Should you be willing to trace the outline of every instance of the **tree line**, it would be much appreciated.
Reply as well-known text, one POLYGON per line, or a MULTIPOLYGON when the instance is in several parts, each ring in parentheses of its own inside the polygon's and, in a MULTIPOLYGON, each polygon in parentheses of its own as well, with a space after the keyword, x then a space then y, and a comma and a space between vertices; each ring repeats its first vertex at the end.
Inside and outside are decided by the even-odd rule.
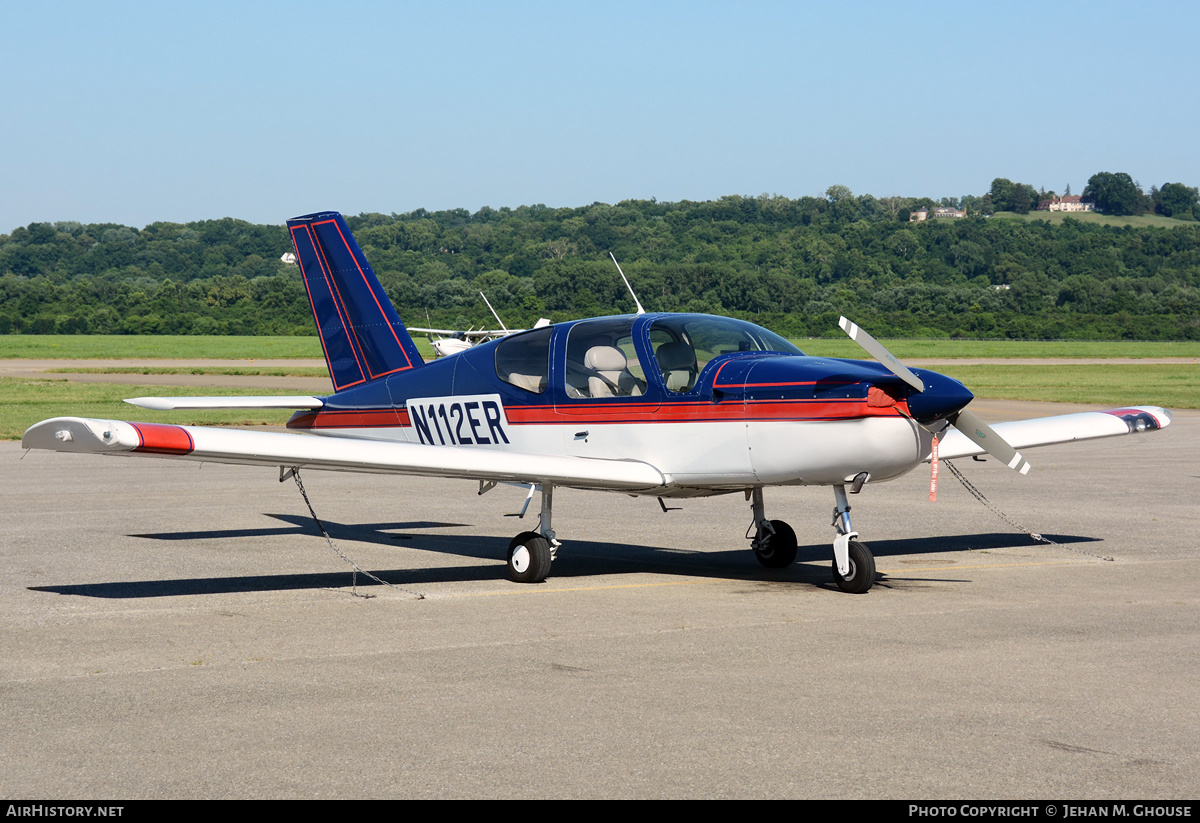
MULTIPOLYGON (((1090 177, 1081 197, 1083 201, 1094 205, 1096 211, 1115 216, 1134 216, 1154 214, 1186 221, 1200 221, 1200 189, 1179 183, 1165 183, 1162 187, 1152 186, 1148 193, 1126 172, 1100 172, 1090 177)), ((1002 210, 1026 214, 1036 209, 1041 202, 1059 196, 1056 192, 1036 189, 1030 184, 1014 182, 1005 178, 996 178, 987 194, 980 198, 965 198, 970 206, 986 216, 1002 210)), ((1061 196, 1071 196, 1069 183, 1061 196)))
MULTIPOLYGON (((495 325, 477 292, 484 291, 510 327, 528 326, 542 316, 556 320, 632 311, 632 303, 607 255, 614 252, 648 310, 711 312, 749 318, 790 336, 836 335, 838 314, 848 314, 880 335, 1047 339, 1200 339, 1200 223, 1186 222, 1167 228, 1112 227, 1067 219, 1060 223, 984 217, 983 197, 954 199, 953 205, 967 208, 968 218, 909 223, 909 211, 943 204, 930 198, 877 198, 834 185, 822 197, 730 196, 706 202, 635 200, 570 208, 529 207, 358 215, 346 219, 405 322, 459 328, 495 325)), ((35 223, 0 237, 0 333, 314 334, 312 319, 297 268, 279 259, 290 247, 285 228, 228 219, 181 224, 155 223, 140 229, 113 224, 35 223)))

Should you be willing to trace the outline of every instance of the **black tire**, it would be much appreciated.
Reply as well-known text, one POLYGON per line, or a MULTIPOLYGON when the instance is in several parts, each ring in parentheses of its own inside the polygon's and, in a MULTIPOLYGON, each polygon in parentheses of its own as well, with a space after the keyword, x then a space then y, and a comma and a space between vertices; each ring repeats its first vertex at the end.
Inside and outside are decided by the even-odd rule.
POLYGON ((797 539, 793 529, 785 521, 773 520, 769 522, 774 530, 774 534, 766 538, 762 545, 754 549, 754 553, 761 565, 767 568, 786 568, 793 563, 797 555, 797 539))
POLYGON ((876 573, 874 558, 866 545, 856 541, 850 541, 848 546, 849 562, 850 567, 848 577, 844 578, 838 573, 836 559, 833 563, 833 576, 838 588, 847 593, 865 593, 872 587, 876 573))
POLYGON ((552 558, 550 544, 543 536, 535 532, 522 532, 510 542, 507 561, 509 578, 515 582, 524 583, 539 583, 544 581, 549 574, 552 558))

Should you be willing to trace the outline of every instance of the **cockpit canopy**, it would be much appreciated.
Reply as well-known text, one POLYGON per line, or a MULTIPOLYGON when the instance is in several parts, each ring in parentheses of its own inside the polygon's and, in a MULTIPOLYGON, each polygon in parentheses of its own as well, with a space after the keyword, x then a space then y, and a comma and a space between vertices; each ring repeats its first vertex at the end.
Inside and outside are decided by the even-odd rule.
MULTIPOLYGON (((681 314, 673 315, 611 317, 580 321, 557 331, 566 334, 565 359, 560 366, 563 393, 569 398, 640 397, 653 381, 670 393, 681 394, 694 390, 706 365, 718 356, 742 352, 775 352, 802 355, 801 351, 779 335, 746 321, 714 316, 681 314)), ((550 361, 555 327, 548 327, 504 338, 495 347, 496 374, 502 381, 534 394, 543 394, 551 384, 550 361)))

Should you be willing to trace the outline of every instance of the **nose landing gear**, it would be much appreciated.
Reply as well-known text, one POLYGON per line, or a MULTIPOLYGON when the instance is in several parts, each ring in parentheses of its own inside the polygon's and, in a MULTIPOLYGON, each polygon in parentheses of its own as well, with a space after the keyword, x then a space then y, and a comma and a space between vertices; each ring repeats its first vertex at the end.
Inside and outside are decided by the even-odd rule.
POLYGON ((857 541, 858 533, 853 531, 849 514, 850 510, 844 485, 836 485, 834 489, 836 505, 833 514, 833 525, 837 533, 833 544, 834 554, 832 569, 835 583, 842 591, 850 593, 866 593, 874 583, 876 571, 873 556, 865 544, 857 541))
MULTIPOLYGON (((833 543, 834 557, 832 568, 835 585, 843 591, 850 593, 865 593, 873 586, 876 573, 873 555, 865 544, 856 540, 858 533, 853 530, 850 520, 846 486, 834 486, 836 503, 833 519, 833 525, 837 533, 833 543)), ((797 540, 793 530, 785 521, 766 519, 762 488, 747 489, 747 497, 752 501, 753 519, 750 529, 754 531, 751 547, 757 559, 763 567, 775 569, 785 568, 793 563, 797 554, 797 540)), ((860 490, 868 475, 864 473, 856 477, 850 493, 860 490)))

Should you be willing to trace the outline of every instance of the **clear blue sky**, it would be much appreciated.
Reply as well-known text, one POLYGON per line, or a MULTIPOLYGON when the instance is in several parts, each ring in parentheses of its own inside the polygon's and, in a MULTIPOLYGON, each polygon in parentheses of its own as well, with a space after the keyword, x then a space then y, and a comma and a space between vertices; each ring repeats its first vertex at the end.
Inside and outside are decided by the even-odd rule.
POLYGON ((704 200, 727 194, 819 195, 836 183, 862 194, 942 197, 984 193, 997 175, 1059 191, 1068 183, 1077 194, 1096 171, 1127 171, 1146 188, 1171 181, 1200 186, 1200 61, 1196 57, 1200 4, 1177 2, 950 3, 652 2, 210 2, 10 2, 0 18, 0 233, 36 221, 145 223, 235 217, 265 223, 320 209, 384 212, 542 203, 563 207, 641 198, 704 200))

